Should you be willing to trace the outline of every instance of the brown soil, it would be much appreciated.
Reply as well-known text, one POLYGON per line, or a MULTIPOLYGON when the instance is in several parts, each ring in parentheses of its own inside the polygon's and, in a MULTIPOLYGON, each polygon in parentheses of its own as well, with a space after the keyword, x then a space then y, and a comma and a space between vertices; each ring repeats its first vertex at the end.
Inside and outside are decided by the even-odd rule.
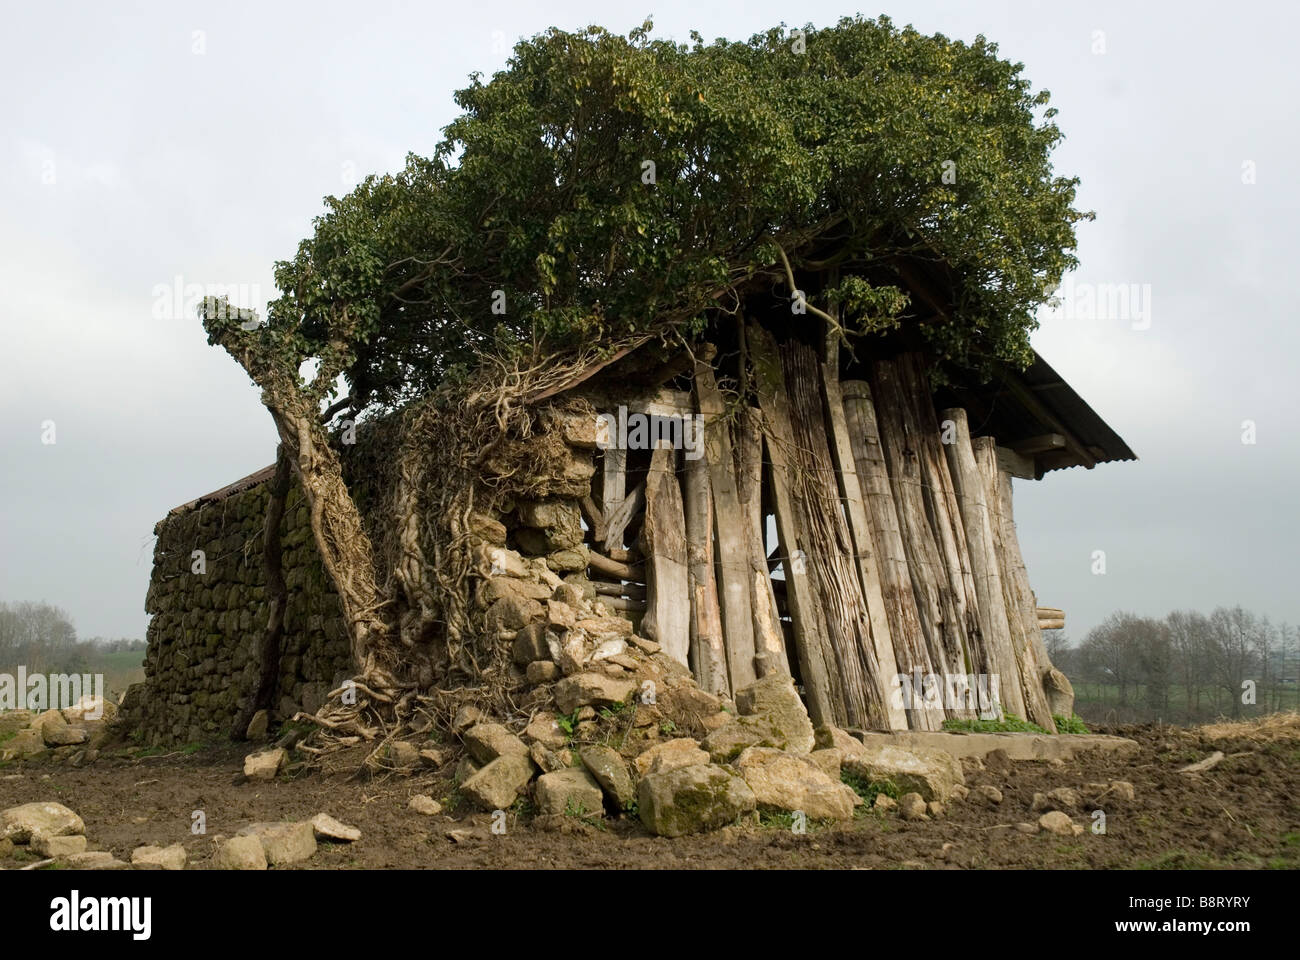
MULTIPOLYGON (((971 799, 950 803, 943 819, 914 824, 868 812, 846 825, 811 825, 798 836, 779 817, 748 822, 708 835, 671 840, 652 836, 632 817, 607 818, 595 825, 570 818, 540 819, 521 809, 510 811, 504 836, 491 833, 491 817, 460 806, 449 775, 355 777, 361 757, 346 758, 343 772, 311 772, 269 783, 240 783, 244 748, 227 746, 184 755, 142 756, 126 750, 81 769, 37 763, 0 768, 0 806, 55 799, 82 815, 91 849, 108 850, 125 860, 136 845, 183 843, 195 868, 210 866, 217 835, 230 836, 252 821, 304 819, 323 811, 363 830, 357 844, 323 845, 307 868, 864 868, 1300 868, 1300 740, 1210 739, 1202 731, 1146 725, 1098 730, 1136 738, 1142 749, 1126 758, 1092 753, 1060 765, 1034 762, 967 770, 967 785, 996 785, 1005 798, 994 808, 971 799), (1033 793, 1109 780, 1129 780, 1136 788, 1135 802, 1103 801, 1107 832, 1069 838, 1018 833, 1014 824, 1038 819, 1030 810, 1033 793), (407 799, 418 792, 445 801, 451 813, 428 818, 407 810, 407 799), (1228 758, 1202 775, 1179 774, 1177 768, 1221 749, 1228 758), (192 813, 199 809, 206 814, 207 835, 191 834, 192 813)), ((31 859, 21 848, 0 866, 15 867, 31 859)), ((1073 814, 1076 823, 1092 826, 1091 805, 1073 814)))

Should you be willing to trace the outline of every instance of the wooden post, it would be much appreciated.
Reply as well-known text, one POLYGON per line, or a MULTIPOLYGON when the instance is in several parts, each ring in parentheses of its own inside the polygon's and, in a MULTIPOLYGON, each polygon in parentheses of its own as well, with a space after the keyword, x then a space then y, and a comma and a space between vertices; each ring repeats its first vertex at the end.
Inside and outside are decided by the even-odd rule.
POLYGON ((756 672, 760 677, 775 672, 790 674, 784 639, 766 559, 764 539, 762 504, 762 414, 757 408, 745 407, 739 413, 737 424, 737 440, 733 451, 735 455, 738 497, 743 520, 749 560, 748 580, 756 650, 756 672))
MULTIPOLYGON (((844 381, 842 387, 846 423, 869 519, 884 605, 889 618, 897 670, 914 678, 930 675, 933 670, 921 624, 895 502, 882 448, 875 410, 868 383, 861 381, 844 381)), ((904 700, 912 708, 907 711, 910 728, 920 730, 940 730, 946 716, 941 703, 937 709, 928 709, 913 700, 904 700)))
POLYGON ((659 643, 665 652, 684 665, 689 663, 690 606, 682 600, 689 595, 689 585, 684 510, 675 469, 676 451, 662 445, 653 451, 650 468, 646 478, 646 512, 640 536, 647 567, 647 611, 642 626, 645 635, 659 643))
POLYGON ((713 507, 707 462, 703 458, 685 458, 683 485, 691 619, 689 632, 691 663, 697 681, 702 689, 723 696, 731 696, 714 566, 713 531, 712 525, 713 507))
POLYGON ((1035 647, 1035 639, 1042 643, 1033 595, 1025 596, 1015 570, 1015 559, 1019 554, 1019 545, 1015 545, 1014 558, 1008 543, 1008 532, 1014 538, 1014 524, 1009 524, 1002 495, 1002 478, 1010 483, 1010 477, 1001 467, 995 440, 991 437, 977 437, 970 443, 984 481, 984 488, 989 508, 989 520, 1000 571, 1012 646, 1021 674, 1021 685, 1027 718, 1048 730, 1057 730, 1048 697, 1043 685, 1044 666, 1035 647))
POLYGON ((869 616, 852 553, 852 540, 840 506, 840 495, 827 438, 820 362, 814 349, 790 340, 780 349, 791 416, 794 444, 791 460, 796 466, 796 507, 801 510, 802 524, 808 538, 807 563, 816 580, 827 627, 831 663, 839 674, 844 694, 844 712, 840 724, 876 730, 891 729, 887 693, 871 637, 869 616))
POLYGON ((775 513, 789 607, 794 628, 794 642, 809 712, 815 724, 831 724, 842 711, 842 696, 837 676, 828 669, 826 627, 815 584, 803 560, 805 538, 794 502, 795 485, 789 458, 794 445, 780 362, 775 343, 769 332, 756 324, 750 324, 747 341, 751 359, 754 364, 768 460, 770 464, 770 484, 775 513))
POLYGON ((718 552, 717 562, 720 606, 731 688, 736 691, 757 680, 756 653, 750 595, 748 554, 734 471, 734 461, 723 402, 710 365, 702 361, 696 364, 695 380, 698 408, 704 419, 705 453, 711 481, 718 552))
POLYGON ((999 674, 1004 709, 1022 718, 1038 721, 1028 715, 1019 659, 1014 651, 1000 569, 991 525, 985 481, 972 448, 967 414, 963 408, 949 408, 940 413, 944 447, 965 533, 977 601, 977 613, 986 660, 999 674))
POLYGON ((884 689, 890 729, 908 729, 908 720, 898 688, 898 671, 888 614, 885 607, 875 545, 852 450, 837 365, 828 363, 822 366, 822 380, 831 456, 838 479, 862 590, 868 612, 871 638, 878 665, 877 681, 884 689))
MULTIPOLYGON (((610 445, 604 452, 602 488, 602 505, 603 515, 607 520, 612 517, 624 500, 626 493, 627 465, 627 451, 618 444, 618 438, 610 438, 610 445)), ((621 542, 611 544, 607 529, 604 545, 607 550, 623 546, 621 542)))

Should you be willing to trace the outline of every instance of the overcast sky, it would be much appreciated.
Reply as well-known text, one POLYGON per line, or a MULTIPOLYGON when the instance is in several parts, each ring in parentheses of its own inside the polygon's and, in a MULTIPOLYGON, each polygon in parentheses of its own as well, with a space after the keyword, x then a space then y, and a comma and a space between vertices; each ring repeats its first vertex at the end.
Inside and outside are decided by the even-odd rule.
POLYGON ((68 609, 81 635, 143 636, 154 523, 171 508, 271 462, 275 435, 255 389, 225 353, 207 346, 198 320, 170 309, 165 290, 188 283, 245 285, 245 303, 261 308, 273 295, 272 264, 291 255, 328 194, 341 194, 366 173, 398 170, 407 151, 428 153, 456 111, 451 96, 472 71, 498 70, 515 40, 554 25, 573 29, 593 22, 624 33, 653 12, 657 35, 743 38, 777 23, 826 25, 858 11, 968 41, 982 32, 1053 96, 1067 139, 1055 155, 1059 172, 1083 177, 1078 204, 1099 218, 1082 226, 1074 297, 1034 335, 1036 348, 1129 443, 1142 460, 1052 473, 1039 483, 1016 481, 1017 520, 1039 602, 1064 608, 1075 640, 1115 609, 1149 614, 1238 603, 1279 620, 1299 621, 1296 486, 1300 471, 1295 380, 1300 345, 1292 300, 1298 216, 1295 40, 1300 22, 1293 4, 898 2, 883 10, 826 2, 613 2, 32 4, 4 0, 0 71, 0 600, 45 600, 68 609), (1123 283, 1149 293, 1149 307, 1088 319, 1086 285, 1123 283), (1106 574, 1092 573, 1096 550, 1106 551, 1106 574), (1247 419, 1255 423, 1256 443, 1241 442, 1247 419), (42 443, 45 421, 54 421, 54 444, 42 443))

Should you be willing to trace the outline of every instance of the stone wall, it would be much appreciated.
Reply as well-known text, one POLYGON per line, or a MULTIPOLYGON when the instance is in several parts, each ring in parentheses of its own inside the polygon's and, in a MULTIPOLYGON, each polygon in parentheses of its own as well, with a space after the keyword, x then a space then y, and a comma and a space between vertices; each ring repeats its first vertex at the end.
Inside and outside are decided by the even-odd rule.
MULTIPOLYGON (((255 652, 268 615, 262 551, 264 519, 269 497, 269 481, 245 490, 171 514, 157 524, 154 567, 145 610, 151 614, 143 691, 133 691, 127 705, 146 742, 155 746, 225 739, 242 702, 256 691, 259 669, 255 652), (195 549, 205 552, 206 573, 193 573, 195 549)), ((314 713, 330 689, 351 675, 349 649, 339 603, 313 542, 301 489, 295 481, 291 486, 281 527, 283 569, 288 593, 277 714, 282 720, 301 708, 314 713)))

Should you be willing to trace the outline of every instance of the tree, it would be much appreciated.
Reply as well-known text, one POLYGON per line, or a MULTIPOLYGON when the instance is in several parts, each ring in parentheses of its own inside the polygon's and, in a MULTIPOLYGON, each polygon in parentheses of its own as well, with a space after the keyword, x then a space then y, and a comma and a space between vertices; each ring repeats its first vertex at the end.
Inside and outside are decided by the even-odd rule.
MULTIPOLYGON (((277 298, 265 323, 216 299, 201 309, 210 342, 226 349, 256 382, 305 493, 320 554, 340 593, 363 682, 383 701, 428 680, 412 675, 418 641, 436 620, 447 638, 467 631, 453 588, 464 558, 447 563, 445 552, 461 541, 470 503, 439 501, 433 533, 403 538, 395 595, 381 590, 378 559, 350 496, 326 425, 334 416, 405 408, 411 433, 441 429, 441 449, 466 449, 454 467, 466 476, 522 415, 532 386, 588 349, 610 349, 633 338, 681 338, 792 301, 841 338, 870 336, 907 324, 949 368, 987 373, 995 362, 1027 363, 1035 310, 1073 264, 1076 180, 1054 176, 1048 156, 1061 137, 1047 102, 982 36, 970 45, 859 17, 793 38, 777 28, 742 42, 651 40, 649 22, 622 38, 595 27, 579 33, 552 30, 517 45, 506 68, 485 83, 477 75, 455 97, 463 110, 430 158, 411 156, 401 174, 371 177, 327 209, 293 259, 276 265, 277 298), (922 264, 937 269, 944 303, 912 304, 906 277, 922 264), (298 371, 310 361, 316 370, 308 381, 298 371)), ((432 486, 447 487, 448 477, 403 462, 398 529, 405 530, 432 486)), ((473 672, 473 657, 449 658, 473 672)))

